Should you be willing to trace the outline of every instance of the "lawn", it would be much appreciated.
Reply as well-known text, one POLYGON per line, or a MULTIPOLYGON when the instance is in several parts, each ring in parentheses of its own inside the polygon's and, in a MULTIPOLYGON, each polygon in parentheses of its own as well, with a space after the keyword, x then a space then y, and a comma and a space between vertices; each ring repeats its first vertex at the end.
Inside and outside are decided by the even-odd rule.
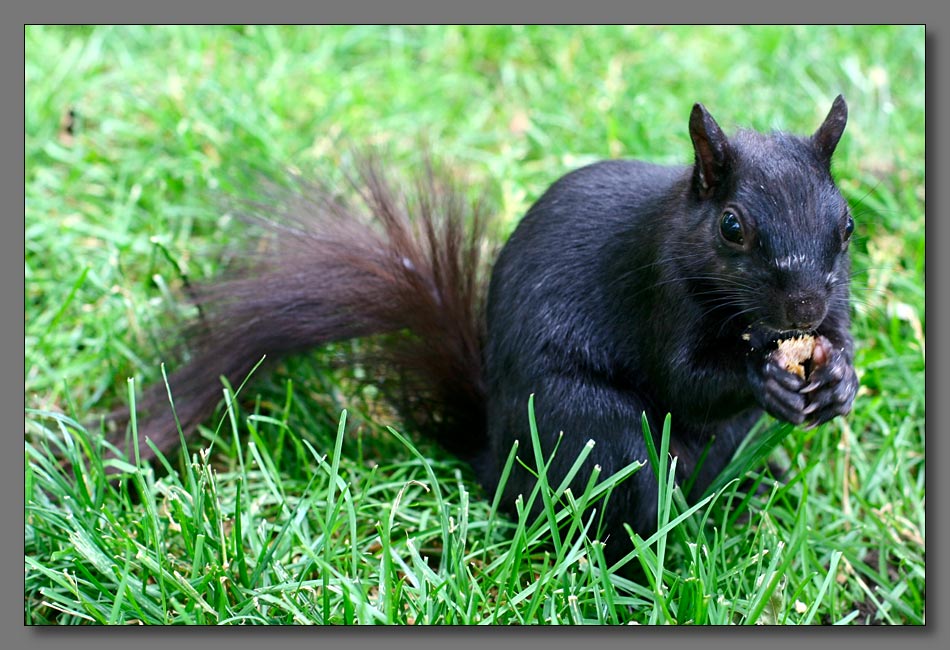
POLYGON ((552 624, 923 624, 925 607, 924 27, 169 27, 28 27, 26 31, 25 164, 25 621, 29 624, 227 624, 245 623, 552 624), (465 178, 472 199, 487 201, 499 220, 492 236, 502 242, 534 199, 561 174, 597 158, 636 157, 669 164, 690 162, 689 110, 701 100, 728 133, 738 126, 812 133, 839 92, 847 98, 851 114, 833 168, 858 224, 852 244, 853 324, 861 389, 852 414, 807 432, 765 420, 735 473, 753 484, 730 481, 695 508, 670 487, 660 491, 662 526, 622 567, 608 565, 598 545, 550 530, 553 517, 576 529, 588 525, 582 495, 554 500, 542 520, 504 517, 464 464, 394 420, 354 368, 331 369, 339 346, 288 359, 242 386, 222 387, 222 405, 185 452, 169 455, 159 466, 111 461, 125 478, 109 482, 96 418, 124 403, 180 360, 165 335, 195 316, 185 303, 189 284, 215 276, 242 226, 223 205, 248 193, 249 179, 294 173, 339 181, 357 146, 380 146, 397 176, 410 176, 423 144, 465 178), (786 470, 776 480, 759 455, 786 470), (55 455, 83 461, 63 471, 55 455))

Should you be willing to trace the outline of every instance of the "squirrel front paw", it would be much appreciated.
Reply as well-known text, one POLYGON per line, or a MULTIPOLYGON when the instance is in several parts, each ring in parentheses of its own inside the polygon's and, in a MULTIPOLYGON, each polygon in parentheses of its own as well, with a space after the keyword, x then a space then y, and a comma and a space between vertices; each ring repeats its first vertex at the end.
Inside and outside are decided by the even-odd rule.
POLYGON ((805 380, 796 374, 787 370, 780 362, 773 359, 771 354, 751 362, 748 367, 748 378, 755 399, 764 410, 775 418, 796 424, 805 423, 806 415, 805 410, 808 405, 806 395, 801 392, 806 386, 805 380))
POLYGON ((813 357, 813 368, 808 378, 808 382, 799 392, 806 397, 807 404, 803 411, 809 428, 822 424, 839 415, 845 415, 850 411, 857 392, 859 383, 855 369, 841 349, 836 349, 829 339, 823 336, 817 336, 813 357))
POLYGON ((850 411, 858 388, 858 379, 854 368, 841 349, 836 349, 829 339, 818 334, 815 338, 814 348, 810 362, 810 371, 806 378, 787 369, 787 362, 775 351, 750 359, 748 377, 754 396, 761 407, 774 417, 798 425, 805 424, 809 429, 850 411))

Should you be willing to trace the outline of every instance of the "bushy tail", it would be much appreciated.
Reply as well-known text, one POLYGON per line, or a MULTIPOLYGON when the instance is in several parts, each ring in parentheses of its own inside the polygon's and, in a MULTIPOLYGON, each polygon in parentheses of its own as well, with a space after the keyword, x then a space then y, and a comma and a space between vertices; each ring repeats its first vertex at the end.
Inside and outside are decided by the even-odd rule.
MULTIPOLYGON (((482 375, 483 297, 487 269, 486 222, 480 206, 470 204, 455 187, 427 166, 406 195, 389 182, 376 159, 366 158, 351 183, 359 198, 356 205, 337 198, 331 188, 298 184, 289 198, 256 211, 271 210, 267 217, 251 216, 263 234, 254 250, 244 251, 245 261, 216 282, 196 289, 193 295, 202 316, 184 336, 190 355, 188 363, 168 376, 180 426, 186 435, 211 415, 222 394, 221 376, 237 387, 262 358, 275 359, 334 341, 373 336, 369 361, 377 365, 375 374, 387 377, 384 393, 407 426, 439 440, 447 449, 469 458, 485 446, 484 388, 482 375)), ((147 389, 138 405, 140 439, 148 438, 163 452, 175 447, 180 439, 164 383, 147 389)), ((142 456, 153 456, 147 445, 139 444, 142 456)), ((117 434, 115 441, 122 448, 125 437, 117 434)))

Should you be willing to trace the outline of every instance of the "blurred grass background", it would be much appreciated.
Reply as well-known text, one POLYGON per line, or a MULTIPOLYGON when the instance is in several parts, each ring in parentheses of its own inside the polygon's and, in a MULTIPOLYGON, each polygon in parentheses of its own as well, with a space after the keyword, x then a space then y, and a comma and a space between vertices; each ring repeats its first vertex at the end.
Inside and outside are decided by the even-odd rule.
MULTIPOLYGON (((922 622, 925 585, 923 572, 924 504, 924 30, 923 26, 601 27, 536 26, 408 27, 28 27, 26 31, 25 164, 25 406, 87 419, 126 399, 126 377, 135 376, 139 384, 160 379, 159 362, 168 362, 161 332, 181 318, 182 281, 212 277, 223 261, 215 253, 235 224, 219 207, 218 196, 241 193, 250 174, 278 175, 287 169, 334 178, 355 145, 382 144, 398 170, 418 164, 420 141, 466 174, 473 197, 487 198, 502 218, 501 239, 545 187, 573 167, 605 157, 637 157, 663 163, 688 163, 692 157, 686 123, 692 103, 702 101, 728 133, 738 126, 812 133, 839 92, 849 101, 850 119, 833 165, 856 218, 853 290, 861 392, 850 419, 790 436, 778 453, 809 494, 812 558, 801 555, 788 572, 797 589, 820 583, 820 555, 839 548, 846 555, 814 621, 922 622)), ((279 412, 286 378, 298 384, 296 422, 319 444, 331 444, 340 408, 372 409, 308 359, 289 362, 254 389, 279 412)), ((27 556, 56 567, 68 554, 43 525, 27 531, 27 556)), ((404 448, 373 435, 370 456, 408 456, 404 448)), ((456 466, 437 449, 425 450, 453 478, 456 466)), ((50 586, 39 576, 27 585, 28 603, 50 586)), ((27 427, 41 426, 47 416, 29 412, 27 427)), ((783 517, 774 514, 775 540, 783 539, 783 517)), ((738 523, 723 538, 742 538, 745 529, 738 523)), ((35 622, 58 616, 38 606, 35 622)))

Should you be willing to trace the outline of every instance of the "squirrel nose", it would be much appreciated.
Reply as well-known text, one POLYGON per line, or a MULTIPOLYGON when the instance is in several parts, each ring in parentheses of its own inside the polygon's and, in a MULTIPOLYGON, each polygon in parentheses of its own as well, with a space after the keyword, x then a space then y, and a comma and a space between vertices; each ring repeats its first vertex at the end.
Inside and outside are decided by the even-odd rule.
POLYGON ((786 319, 791 329, 804 330, 811 330, 818 326, 824 318, 826 311, 826 304, 823 298, 811 293, 796 293, 788 297, 785 304, 785 311, 786 319))

